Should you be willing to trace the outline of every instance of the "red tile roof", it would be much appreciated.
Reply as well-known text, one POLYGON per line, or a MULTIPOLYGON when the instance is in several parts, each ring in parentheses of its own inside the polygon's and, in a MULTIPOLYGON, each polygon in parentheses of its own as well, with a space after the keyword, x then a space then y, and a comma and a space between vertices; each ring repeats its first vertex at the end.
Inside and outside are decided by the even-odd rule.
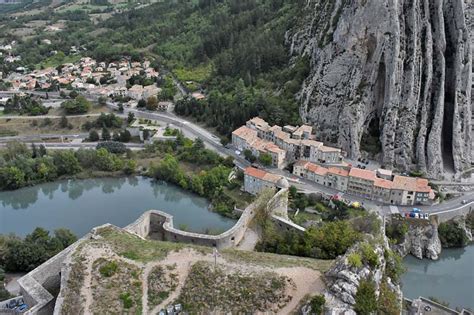
POLYGON ((374 171, 369 170, 365 170, 358 168, 351 168, 350 173, 349 171, 349 176, 352 177, 358 178, 370 181, 375 181, 376 177, 376 175, 374 171))
POLYGON ((328 167, 328 173, 336 175, 345 177, 349 176, 349 171, 341 168, 334 167, 330 167, 329 169, 328 167))

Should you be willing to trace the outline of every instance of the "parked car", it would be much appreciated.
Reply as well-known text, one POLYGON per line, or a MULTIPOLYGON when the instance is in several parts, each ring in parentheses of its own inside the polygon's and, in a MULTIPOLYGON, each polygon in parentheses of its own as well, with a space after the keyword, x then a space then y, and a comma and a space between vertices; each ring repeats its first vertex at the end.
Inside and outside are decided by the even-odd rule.
POLYGON ((461 203, 463 204, 467 204, 467 200, 462 200, 461 203))

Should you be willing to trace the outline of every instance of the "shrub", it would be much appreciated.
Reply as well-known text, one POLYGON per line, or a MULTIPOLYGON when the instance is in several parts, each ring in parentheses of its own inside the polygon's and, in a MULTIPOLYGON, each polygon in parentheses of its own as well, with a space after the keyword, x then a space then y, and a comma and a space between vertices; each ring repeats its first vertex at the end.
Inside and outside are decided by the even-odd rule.
POLYGON ((326 301, 323 295, 317 295, 313 297, 310 302, 311 309, 311 313, 313 313, 319 315, 323 313, 324 306, 326 302, 326 301))
POLYGON ((405 271, 406 269, 404 265, 403 264, 402 257, 391 250, 387 248, 384 252, 384 256, 386 261, 385 275, 391 278, 391 280, 395 283, 399 283, 401 276, 405 271))
POLYGON ((131 293, 125 292, 127 293, 123 293, 120 295, 120 299, 122 300, 124 308, 126 309, 130 309, 133 305, 133 300, 130 294, 131 293))
POLYGON ((378 266, 379 262, 379 261, 378 257, 374 249, 371 245, 367 243, 363 243, 361 246, 362 257, 364 262, 368 264, 369 266, 374 267, 374 268, 378 266))
POLYGON ((396 315, 401 314, 400 305, 397 294, 391 290, 387 282, 387 279, 383 279, 380 286, 380 292, 378 302, 378 314, 390 314, 396 315))
POLYGON ((106 277, 110 277, 114 275, 118 269, 118 266, 116 262, 114 261, 110 261, 112 262, 108 262, 99 268, 99 271, 102 276, 106 277))
POLYGON ((359 284, 355 298, 355 304, 354 309, 358 315, 369 315, 374 313, 377 309, 378 304, 377 306, 376 288, 375 284, 373 280, 361 280, 359 284))
POLYGON ((357 268, 361 268, 362 266, 362 260, 360 254, 356 253, 351 253, 348 258, 348 263, 353 267, 357 268))
POLYGON ((97 150, 103 148, 105 148, 108 152, 117 154, 121 154, 126 152, 126 146, 122 143, 120 142, 109 141, 105 142, 102 142, 97 144, 96 148, 97 150))
POLYGON ((408 224, 404 221, 396 221, 386 225, 386 235, 390 240, 396 244, 400 244, 404 241, 405 237, 405 236, 408 232, 408 224))

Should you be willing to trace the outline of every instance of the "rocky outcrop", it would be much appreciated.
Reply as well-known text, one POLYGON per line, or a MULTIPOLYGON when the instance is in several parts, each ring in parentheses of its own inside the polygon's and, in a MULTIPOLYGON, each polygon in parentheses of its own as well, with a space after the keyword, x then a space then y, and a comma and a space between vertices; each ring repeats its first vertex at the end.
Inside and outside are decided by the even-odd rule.
MULTIPOLYGON (((354 314, 353 307, 356 303, 355 298, 359 284, 362 279, 372 278, 377 286, 377 293, 385 274, 386 260, 384 256, 384 251, 387 244, 382 244, 378 243, 373 247, 377 255, 379 263, 377 267, 371 267, 365 264, 359 267, 353 266, 350 262, 349 258, 352 254, 361 252, 362 243, 358 243, 349 249, 346 254, 336 259, 333 267, 325 273, 327 289, 325 293, 326 303, 326 308, 331 310, 334 313, 343 314, 354 314)), ((392 283, 389 277, 388 282, 392 291, 396 292, 400 301, 402 296, 399 286, 392 283)))
POLYGON ((311 70, 299 96, 302 104, 300 110, 303 119, 316 127, 321 140, 337 143, 353 158, 360 157, 362 136, 369 133, 379 138, 381 144, 379 156, 383 165, 401 170, 418 169, 433 177, 439 178, 448 173, 459 174, 471 164, 472 129, 471 107, 472 57, 470 32, 467 7, 472 10, 469 0, 307 0, 305 10, 306 18, 286 36, 293 56, 306 55, 310 57, 311 70))
POLYGON ((403 257, 410 254, 420 259, 426 258, 434 260, 438 259, 442 249, 441 242, 438 235, 438 228, 436 224, 419 224, 415 225, 413 224, 408 226, 408 232, 405 237, 404 241, 400 244, 391 246, 393 250, 403 257))

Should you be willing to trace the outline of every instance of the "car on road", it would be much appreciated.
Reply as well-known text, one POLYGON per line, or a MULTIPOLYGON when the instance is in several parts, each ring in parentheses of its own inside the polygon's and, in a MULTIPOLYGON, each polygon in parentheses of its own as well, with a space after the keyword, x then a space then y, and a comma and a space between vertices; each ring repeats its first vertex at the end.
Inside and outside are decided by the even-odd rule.
POLYGON ((467 200, 463 200, 462 199, 461 204, 467 204, 467 200))

